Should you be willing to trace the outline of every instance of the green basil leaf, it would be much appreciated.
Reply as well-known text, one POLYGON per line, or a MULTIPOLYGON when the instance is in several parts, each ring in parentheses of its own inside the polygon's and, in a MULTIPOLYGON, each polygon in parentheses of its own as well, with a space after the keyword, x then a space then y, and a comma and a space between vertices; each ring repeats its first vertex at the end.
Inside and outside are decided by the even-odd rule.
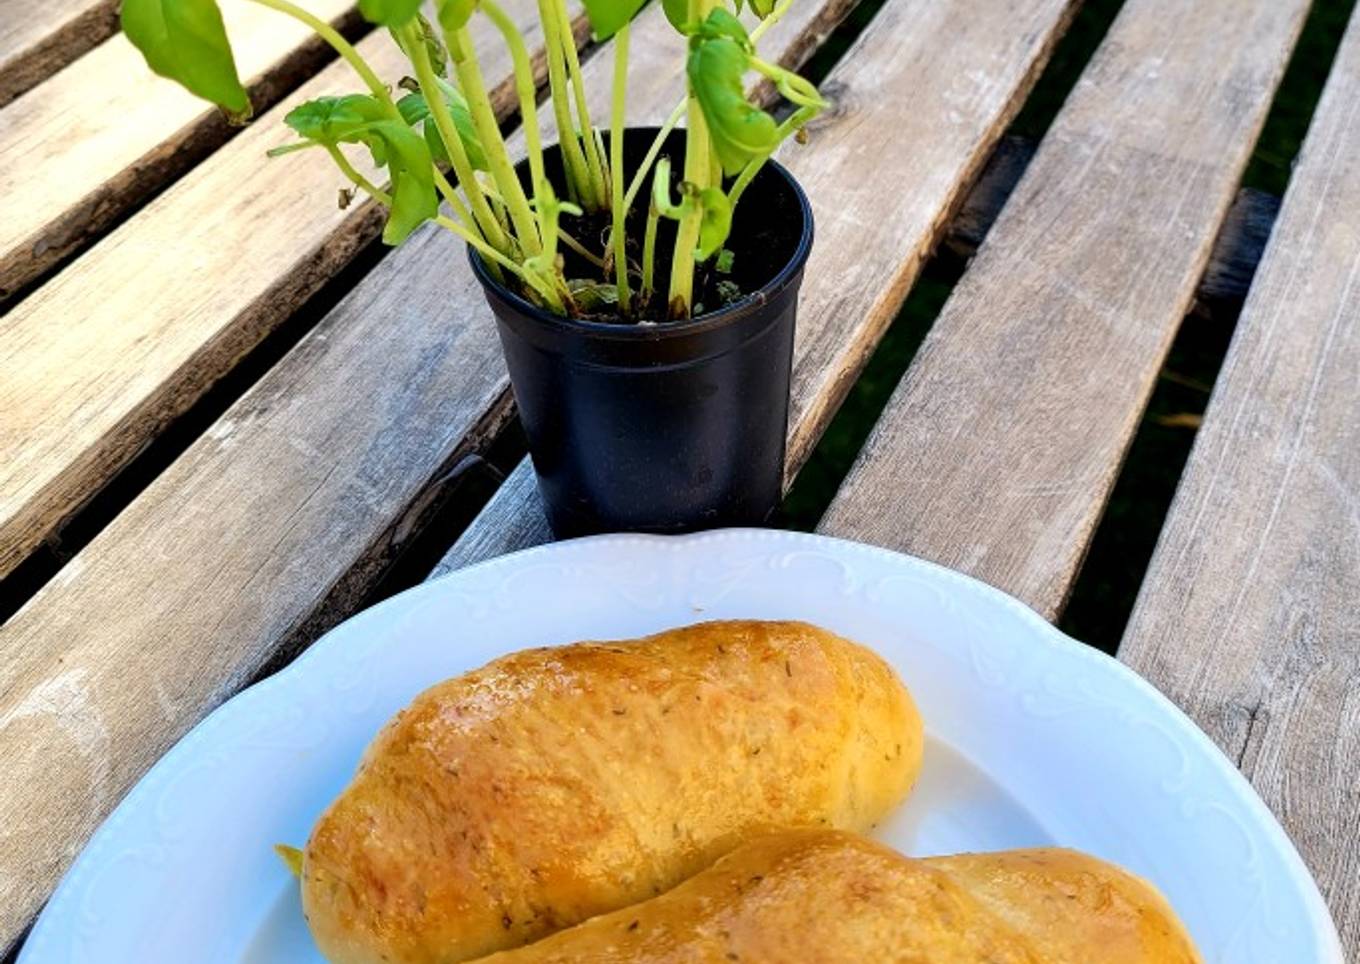
POLYGON ((772 13, 775 6, 775 0, 750 0, 750 4, 752 9, 761 20, 765 19, 772 13))
POLYGON ((587 312, 595 312, 618 304, 618 290, 616 284, 587 281, 578 279, 568 281, 568 288, 578 309, 587 312))
POLYGON ((284 122, 303 138, 323 144, 363 141, 365 128, 386 116, 383 105, 370 95, 353 94, 340 96, 323 96, 294 107, 284 118, 284 122))
MULTIPOLYGON (((371 96, 355 94, 342 96, 324 96, 297 106, 285 116, 285 123, 306 140, 320 144, 360 143, 369 147, 377 166, 390 166, 394 174, 399 170, 407 170, 423 183, 433 185, 433 171, 430 151, 422 137, 404 122, 390 118, 383 105, 371 96)), ((414 112, 409 104, 408 111, 414 112)))
POLYGON ((422 223, 437 214, 437 197, 431 185, 422 183, 414 174, 402 171, 394 174, 392 185, 393 202, 383 233, 383 242, 390 245, 400 244, 422 223))
POLYGON ((698 249, 695 254, 698 261, 706 261, 714 252, 719 250, 729 235, 732 221, 732 207, 726 194, 720 188, 711 187, 701 190, 699 198, 702 209, 698 249))
MULTIPOLYGON (((471 165, 475 170, 488 171, 490 166, 468 106, 462 94, 451 84, 441 79, 438 84, 445 99, 447 108, 471 165)), ((427 144, 435 162, 447 166, 450 162, 442 137, 430 114, 429 106, 421 93, 411 93, 400 99, 397 106, 403 117, 412 127, 421 128, 427 144)))
POLYGON ((725 173, 732 176, 740 171, 749 161, 774 149, 778 141, 777 125, 773 117, 746 100, 742 79, 749 63, 748 54, 736 40, 722 36, 697 43, 691 51, 687 63, 689 85, 704 114, 714 148, 725 173))
POLYGON ((371 23, 389 27, 399 26, 411 20, 417 13, 422 0, 359 0, 358 5, 361 15, 371 23))
POLYGON ((585 9, 594 35, 597 40, 606 40, 631 21, 646 0, 584 0, 585 9))
POLYGON ((727 9, 720 7, 713 9, 695 34, 704 40, 711 40, 725 37, 734 41, 744 50, 749 51, 752 47, 745 26, 727 9))
POLYGON ((399 112, 406 123, 413 127, 420 127, 431 115, 428 104, 423 95, 418 92, 411 92, 400 98, 396 103, 399 112))
POLYGON ((403 99, 401 120, 390 117, 384 105, 370 95, 323 96, 298 106, 285 116, 285 123, 310 143, 332 146, 342 143, 362 144, 369 148, 376 166, 388 168, 393 202, 383 236, 385 242, 394 245, 403 241, 421 222, 437 214, 438 200, 434 185, 434 168, 430 149, 423 137, 409 126, 413 118, 429 118, 424 102, 411 100, 417 94, 403 99))
POLYGON ((689 34, 688 19, 688 5, 687 0, 662 0, 663 10, 667 19, 677 31, 683 34, 689 34))
POLYGON ((476 8, 476 0, 437 0, 437 17, 443 30, 453 32, 461 29, 467 24, 476 8))
POLYGON ((153 72, 177 82, 194 94, 220 106, 234 123, 243 123, 252 114, 249 98, 239 78, 229 40, 215 0, 124 0, 121 13, 122 29, 127 38, 141 53, 153 72))
POLYGON ((372 149, 375 141, 381 143, 386 163, 394 179, 401 174, 407 174, 418 183, 433 191, 434 179, 433 164, 428 146, 422 137, 404 124, 394 119, 370 124, 364 132, 363 141, 372 149))
POLYGON ((386 120, 369 125, 366 132, 366 141, 377 157, 376 147, 380 145, 391 175, 391 192, 393 201, 383 236, 384 242, 391 245, 399 244, 424 221, 435 216, 438 209, 438 199, 434 185, 433 165, 428 147, 422 137, 403 123, 395 120, 386 120))

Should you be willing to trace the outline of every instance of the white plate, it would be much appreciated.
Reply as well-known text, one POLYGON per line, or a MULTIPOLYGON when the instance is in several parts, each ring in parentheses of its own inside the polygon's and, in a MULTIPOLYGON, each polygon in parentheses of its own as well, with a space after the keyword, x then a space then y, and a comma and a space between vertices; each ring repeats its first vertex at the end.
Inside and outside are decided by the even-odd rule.
POLYGON ((1116 661, 1066 637, 1017 601, 970 578, 903 555, 821 537, 765 530, 731 530, 681 538, 607 536, 541 547, 466 569, 388 600, 335 628, 286 670, 240 694, 203 721, 149 772, 92 839, 47 906, 24 949, 20 964, 59 962, 317 962, 290 878, 270 847, 276 841, 302 844, 317 813, 346 785, 362 749, 385 720, 426 686, 516 649, 588 638, 630 637, 702 619, 746 617, 808 619, 872 646, 895 666, 919 702, 929 735, 920 787, 877 836, 912 855, 1056 844, 1080 848, 1144 874, 1166 892, 1210 962, 1342 962, 1339 939, 1316 887, 1286 835, 1240 774, 1189 720, 1149 685, 1116 661))

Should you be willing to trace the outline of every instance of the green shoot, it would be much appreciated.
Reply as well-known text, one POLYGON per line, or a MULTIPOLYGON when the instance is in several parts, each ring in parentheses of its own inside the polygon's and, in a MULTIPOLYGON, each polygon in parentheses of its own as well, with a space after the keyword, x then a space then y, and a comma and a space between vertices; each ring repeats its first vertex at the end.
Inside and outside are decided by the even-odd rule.
POLYGON ((532 63, 526 44, 513 22, 494 0, 481 0, 480 7, 501 33, 511 54, 517 95, 525 138, 532 183, 536 193, 545 177, 542 150, 542 145, 537 110, 537 93, 532 63))
POLYGON ((492 177, 506 206, 522 250, 529 255, 537 254, 540 248, 535 220, 500 133, 495 113, 485 86, 468 30, 465 26, 446 34, 450 55, 480 139, 485 148, 492 177))
MULTIPOLYGON (((383 241, 396 245, 428 223, 457 235, 481 255, 493 277, 550 312, 629 322, 687 318, 702 306, 727 304, 741 295, 731 271, 733 213, 745 192, 783 141, 798 134, 826 105, 812 84, 757 55, 756 44, 787 12, 794 0, 662 0, 663 13, 686 38, 686 92, 633 170, 624 169, 631 23, 645 0, 584 0, 595 39, 614 43, 608 135, 592 124, 584 74, 565 0, 536 0, 547 60, 547 78, 564 174, 557 186, 547 177, 533 60, 524 37, 498 0, 434 0, 437 26, 420 16, 420 0, 357 0, 362 16, 388 30, 411 67, 411 76, 388 83, 336 29, 292 0, 251 0, 305 24, 334 49, 358 76, 365 92, 321 97, 293 108, 284 120, 298 138, 269 151, 270 157, 323 148, 343 178, 342 208, 359 192, 388 209, 383 241), (527 153, 528 177, 522 181, 504 140, 473 41, 472 18, 480 12, 490 20, 509 50, 527 153), (752 77, 766 78, 794 109, 782 123, 746 97, 746 82, 752 77), (652 186, 638 260, 629 260, 628 215, 650 179, 652 186), (672 199, 671 160, 661 154, 669 136, 683 122, 685 147, 678 196, 672 199), (669 269, 656 263, 661 218, 676 222, 669 269), (345 152, 364 148, 387 181, 362 172, 345 152), (738 16, 747 5, 758 20, 749 32, 738 16), (715 258, 716 270, 697 271, 715 258)), ((123 32, 155 71, 219 106, 234 123, 248 119, 251 107, 216 0, 122 0, 123 32)))
POLYGON ((654 203, 649 206, 644 235, 642 261, 642 299, 644 303, 650 301, 655 292, 654 273, 656 235, 659 222, 660 211, 654 203))
POLYGON ((568 75, 570 79, 576 107, 577 129, 585 142, 584 152, 592 189, 601 209, 608 205, 607 180, 602 159, 603 154, 598 145, 597 134, 590 120, 584 84, 570 18, 564 0, 553 0, 559 22, 559 37, 562 43, 568 75))
POLYGON ((566 170, 569 195, 578 200, 589 210, 598 210, 601 200, 595 196, 586 161, 575 131, 575 124, 571 114, 570 95, 562 46, 563 42, 572 43, 572 38, 562 38, 560 21, 556 8, 558 0, 537 0, 545 38, 551 99, 566 170))
MULTIPOLYGON (((505 254, 510 254, 512 249, 508 237, 502 230, 484 194, 480 189, 466 149, 448 112, 441 110, 432 110, 431 114, 460 185, 468 198, 473 217, 483 236, 493 247, 505 254)), ((442 102, 442 93, 425 47, 422 43, 415 43, 411 49, 412 62, 420 90, 428 105, 442 102)))
POLYGON ((626 248, 625 223, 627 207, 623 200, 624 190, 624 141, 629 28, 625 22, 615 35, 615 58, 613 79, 610 144, 610 168, 612 180, 613 216, 611 234, 618 304, 620 311, 626 314, 631 305, 626 248))

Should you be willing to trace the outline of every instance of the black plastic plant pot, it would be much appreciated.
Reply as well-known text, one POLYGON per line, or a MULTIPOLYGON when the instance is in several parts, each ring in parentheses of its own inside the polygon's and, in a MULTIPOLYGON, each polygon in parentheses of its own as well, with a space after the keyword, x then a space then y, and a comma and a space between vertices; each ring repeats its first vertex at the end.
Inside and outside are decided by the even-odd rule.
MULTIPOLYGON (((709 259, 706 290, 713 291, 717 280, 734 281, 744 294, 729 304, 682 321, 639 324, 573 319, 549 313, 491 277, 481 256, 471 252, 472 265, 494 313, 515 396, 550 524, 559 538, 609 531, 672 533, 766 522, 781 499, 798 290, 813 238, 813 219, 805 194, 787 170, 771 160, 742 195, 726 246, 733 252, 730 275, 718 279, 709 259)), ((633 129, 626 133, 625 155, 630 176, 654 139, 655 129, 633 129)), ((663 219, 658 241, 657 274, 667 277, 675 223, 663 219)), ((629 224, 629 239, 641 238, 648 197, 642 191, 629 224)), ((561 163, 556 146, 545 151, 545 168, 562 196, 561 163)), ((683 168, 683 135, 677 131, 665 144, 675 172, 683 168)))

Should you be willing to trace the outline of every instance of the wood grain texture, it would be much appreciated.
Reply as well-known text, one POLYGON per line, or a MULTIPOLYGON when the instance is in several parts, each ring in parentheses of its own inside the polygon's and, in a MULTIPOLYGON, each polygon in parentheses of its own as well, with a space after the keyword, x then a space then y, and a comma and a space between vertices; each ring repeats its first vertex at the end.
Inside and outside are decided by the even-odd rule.
POLYGON ((118 0, 67 0, 61 3, 41 3, 34 0, 0 0, 0 106, 4 105, 118 31, 118 0))
MULTIPOLYGON (((0 781, 0 946, 11 943, 89 834, 146 768, 186 730, 265 667, 278 662, 356 609, 391 561, 440 506, 448 471, 500 429, 509 412, 508 387, 491 313, 467 263, 463 246, 442 230, 427 226, 368 275, 336 309, 0 630, 0 767, 17 778, 0 781)), ((639 87, 632 113, 638 121, 663 118, 679 95, 681 59, 672 58, 666 72, 640 56, 639 68, 664 81, 639 87)), ((775 50, 822 34, 847 8, 834 1, 803 4, 771 38, 775 50)), ((684 47, 656 9, 634 29, 634 43, 679 54, 684 47)), ((585 64, 588 80, 599 88, 613 69, 607 53, 585 64)), ((282 222, 296 230, 303 208, 282 222)))
MULTIPOLYGON (((817 235, 801 291, 795 347, 788 459, 789 480, 802 465, 904 299, 919 270, 939 240, 953 212, 1045 62, 1073 7, 1067 0, 1032 0, 988 3, 932 4, 888 3, 822 85, 834 108, 810 127, 811 147, 787 143, 778 156, 801 182, 813 204, 817 235)), ((552 539, 528 464, 520 466, 436 568, 433 574, 552 539)))
MULTIPOLYGON (((152 73, 134 47, 119 33, 0 111, 0 306, 13 297, 24 285, 103 232, 113 222, 224 142, 233 131, 217 111, 179 86, 152 73)), ((245 0, 230 0, 222 5, 240 72, 258 109, 267 107, 333 55, 302 23, 245 0)), ((348 29, 359 21, 351 0, 319 0, 309 5, 314 13, 348 29)))
POLYGON ((1360 423, 1360 174, 1360 19, 1353 20, 1298 160, 1273 236, 1241 319, 1118 656, 1184 708, 1240 767, 1283 823, 1321 884, 1351 960, 1360 960, 1360 423))
MULTIPOLYGON (((1242 188, 1236 194, 1211 251, 1208 264, 1196 290, 1195 299, 1197 309, 1210 313, 1240 309, 1262 255, 1280 204, 1278 196, 1252 188, 1242 188)), ((974 257, 1038 148, 1037 141, 1012 135, 1002 139, 950 224, 943 244, 955 255, 965 258, 974 257)))
MULTIPOLYGON (((357 89, 347 64, 332 64, 18 306, 0 323, 0 576, 107 482, 131 457, 381 230, 382 210, 368 202, 337 210, 336 191, 345 182, 322 151, 305 151, 270 161, 265 150, 291 139, 281 117, 296 103, 320 95, 357 89)), ((478 18, 488 76, 501 79, 495 100, 503 115, 513 108, 509 57, 483 18, 478 18)), ((358 46, 382 76, 399 79, 406 62, 384 30, 358 46)), ((538 28, 533 0, 516 0, 514 8, 535 46, 538 28)))
POLYGON ((1000 587, 1052 618, 1066 598, 1165 354, 1188 307, 1309 4, 1298 0, 1265 4, 1229 0, 1129 0, 1059 114, 986 242, 954 291, 822 522, 821 531, 904 550, 967 572, 1000 587))

